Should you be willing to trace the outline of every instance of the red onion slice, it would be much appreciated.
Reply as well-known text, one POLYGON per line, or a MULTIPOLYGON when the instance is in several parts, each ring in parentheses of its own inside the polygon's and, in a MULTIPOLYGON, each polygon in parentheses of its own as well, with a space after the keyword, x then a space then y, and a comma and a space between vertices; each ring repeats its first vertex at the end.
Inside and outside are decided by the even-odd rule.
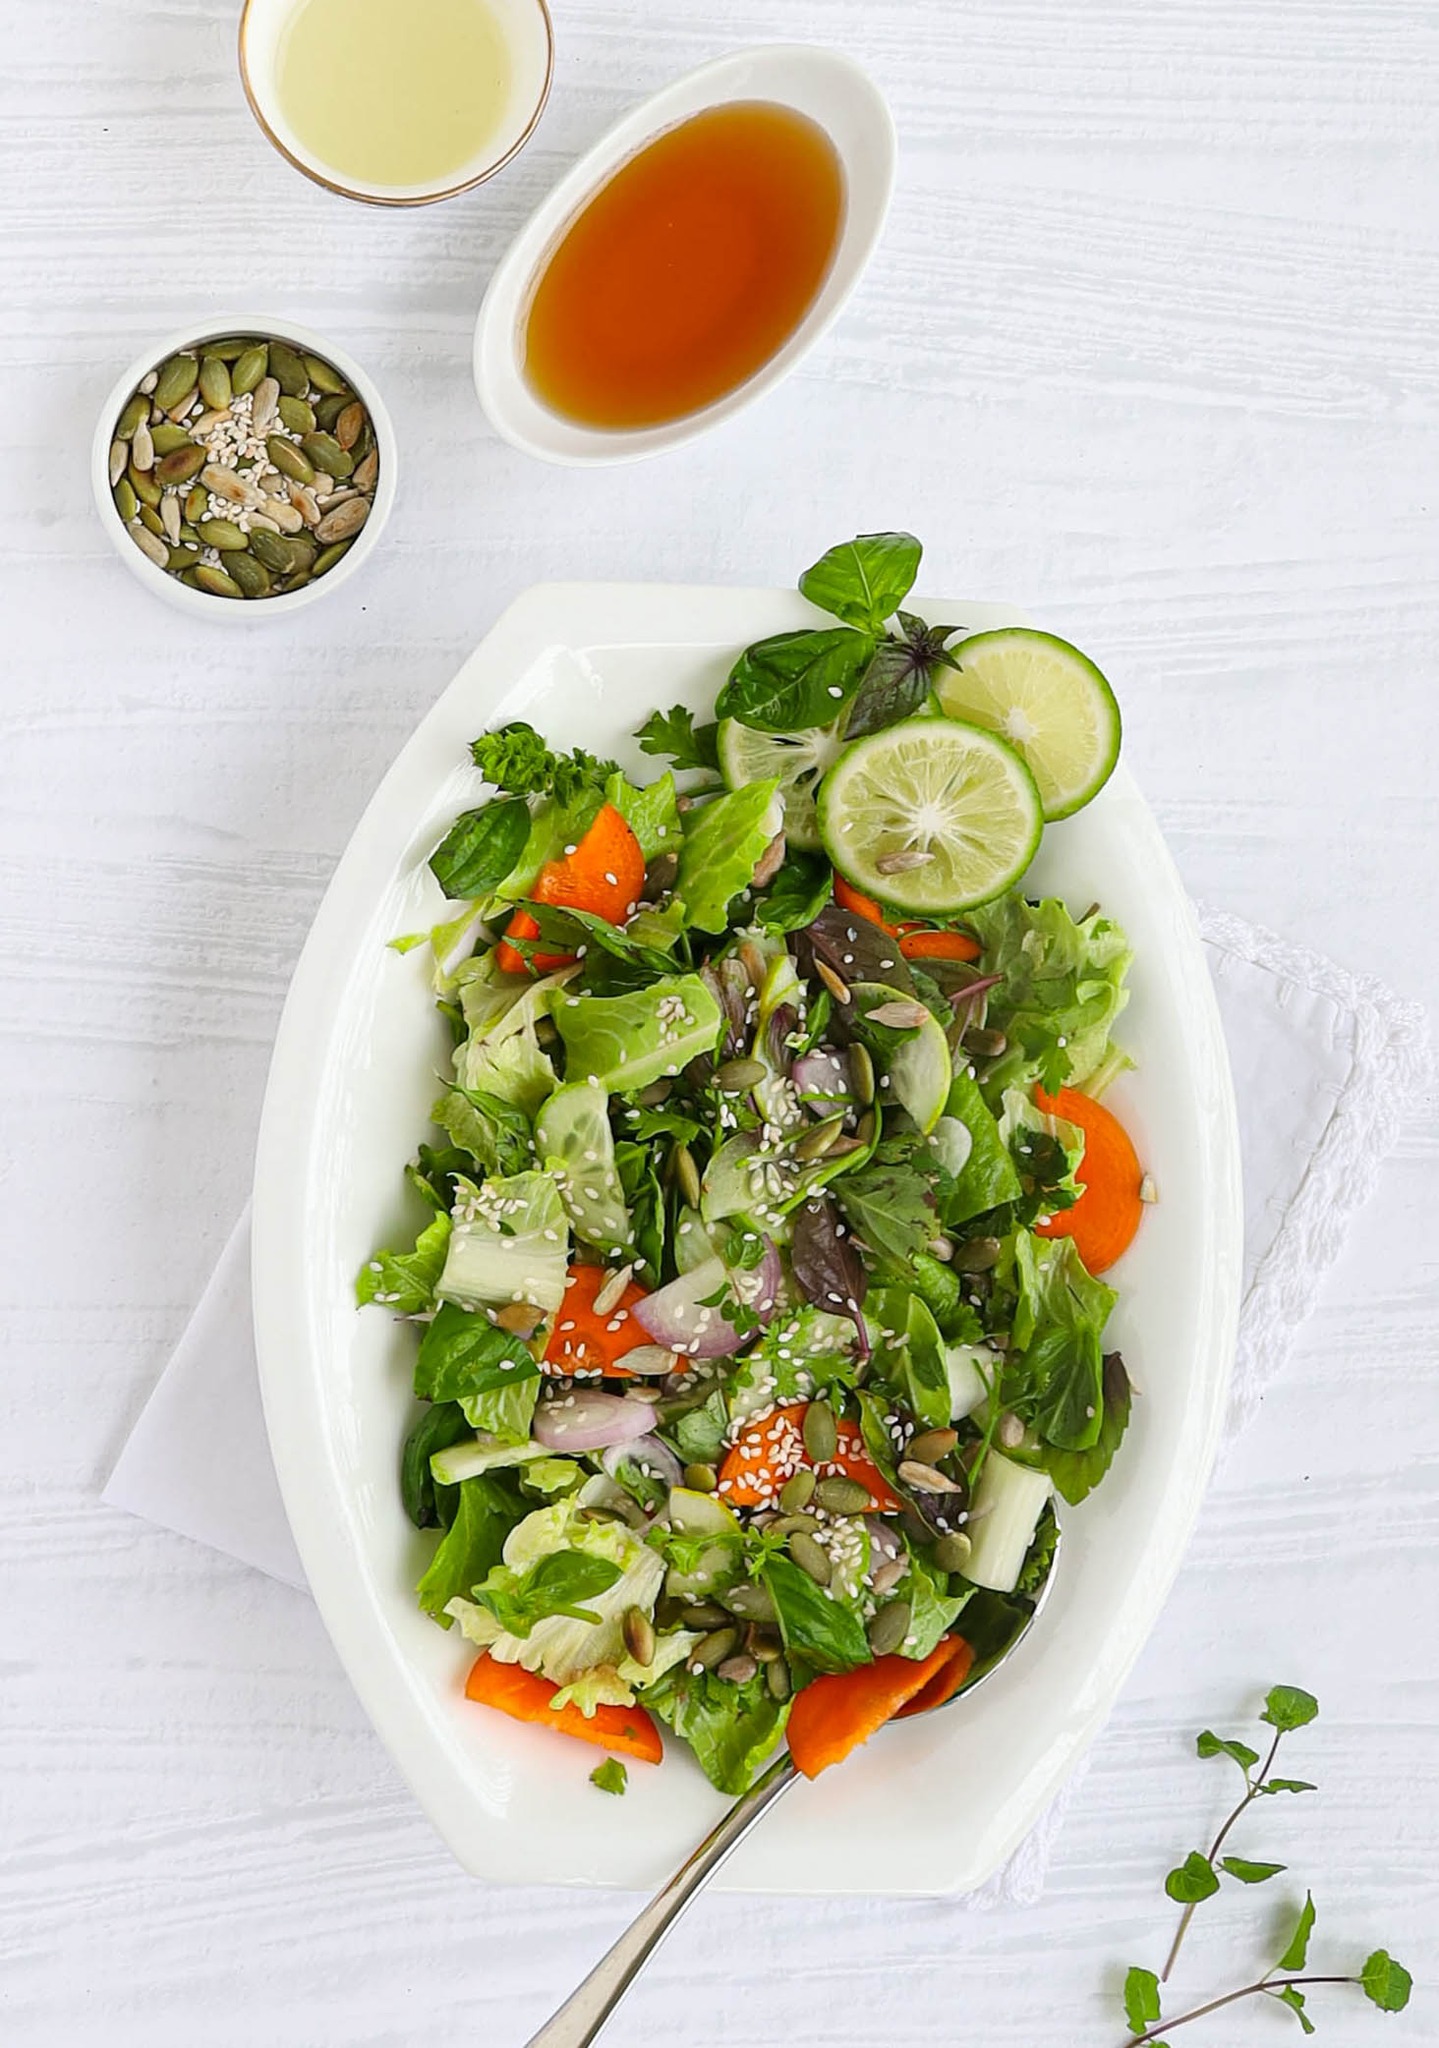
POLYGON ((777 1307, 783 1277, 778 1252, 766 1239, 765 1256, 755 1269, 730 1272, 718 1257, 707 1260, 635 1305, 630 1313, 654 1340, 688 1357, 718 1357, 732 1354, 747 1340, 708 1300, 727 1288, 767 1323, 777 1307))
POLYGON ((831 1051, 817 1049, 800 1056, 791 1066, 791 1079, 801 1097, 818 1098, 805 1101, 805 1106, 821 1117, 826 1117, 852 1105, 853 1097, 848 1068, 838 1055, 831 1051))
POLYGON ((537 1406, 532 1427, 533 1438, 547 1449, 568 1454, 597 1450, 632 1442, 652 1432, 658 1416, 651 1401, 613 1395, 594 1388, 579 1387, 563 1394, 546 1396, 537 1406))
POLYGON ((673 1489, 683 1484, 683 1468, 672 1450, 657 1436, 648 1434, 627 1444, 610 1446, 602 1454, 601 1461, 604 1471, 612 1477, 616 1477, 620 1463, 625 1460, 633 1461, 666 1486, 673 1489))

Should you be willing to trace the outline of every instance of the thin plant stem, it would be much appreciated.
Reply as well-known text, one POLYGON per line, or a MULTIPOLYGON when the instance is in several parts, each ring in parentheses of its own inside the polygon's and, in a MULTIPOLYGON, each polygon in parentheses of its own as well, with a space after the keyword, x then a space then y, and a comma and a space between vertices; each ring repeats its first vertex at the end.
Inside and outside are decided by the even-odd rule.
POLYGON ((1291 1987, 1351 1984, 1361 1981, 1351 1976, 1294 1976, 1282 1978, 1270 1975, 1205 2003, 1178 2017, 1157 2022, 1142 2034, 1131 2038, 1125 2048, 1142 2048, 1181 2026, 1235 2002, 1260 1993, 1275 1993, 1291 1987))
MULTIPOLYGON (((1209 1851, 1207 1860, 1213 1864, 1229 1833, 1248 1807, 1261 1792, 1264 1782, 1275 1759, 1284 1730, 1279 1728, 1275 1733, 1268 1755, 1263 1761, 1257 1778, 1251 1782, 1246 1772, 1246 1793, 1220 1829, 1209 1851)), ((1183 1910, 1167 1959, 1160 1974, 1160 1982, 1167 1982, 1172 1971, 1198 1902, 1192 1900, 1183 1910)))

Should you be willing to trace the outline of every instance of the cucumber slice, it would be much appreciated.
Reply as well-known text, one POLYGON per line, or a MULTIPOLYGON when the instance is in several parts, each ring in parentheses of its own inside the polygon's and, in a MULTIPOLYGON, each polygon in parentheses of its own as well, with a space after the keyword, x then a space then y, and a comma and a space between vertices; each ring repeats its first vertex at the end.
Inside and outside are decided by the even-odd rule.
POLYGON ((554 1178, 566 1213, 578 1240, 609 1255, 632 1247, 632 1225, 617 1172, 606 1091, 587 1082, 558 1087, 541 1108, 535 1121, 535 1148, 554 1178))
POLYGON ((683 1536, 715 1539, 700 1552, 691 1570, 683 1571, 671 1564, 665 1578, 665 1590, 670 1596, 687 1599, 699 1599, 735 1578, 742 1549, 743 1531, 736 1515, 715 1496, 684 1488, 673 1488, 669 1496, 668 1509, 671 1526, 683 1536))
POLYGON ((731 718, 720 721, 716 740, 719 763, 727 786, 733 790, 778 776, 784 811, 784 828, 788 845, 799 850, 814 851, 821 845, 814 804, 814 787, 843 750, 832 728, 815 728, 789 734, 760 732, 731 718))
POLYGON ((960 668, 942 670, 934 691, 945 714, 1000 735, 1022 755, 1035 777, 1047 821, 1067 817, 1089 802, 1108 779, 1121 752, 1121 713, 1109 684, 1094 663, 1062 638, 1029 629, 1010 628, 973 635, 954 649, 960 668))
MULTIPOLYGON (((899 1045, 889 1060, 886 1072, 889 1085, 884 1096, 906 1110, 922 1133, 928 1135, 938 1125, 947 1105, 953 1077, 948 1043, 939 1021, 926 1009, 924 1023, 919 1026, 916 1036, 899 1045)), ((853 990, 854 1001, 865 1013, 887 1002, 908 1000, 901 991, 876 983, 858 983, 853 990)))
POLYGON ((952 914, 992 899, 1016 882, 1030 864, 1042 836, 1043 812, 1034 777, 1017 752, 993 734, 946 718, 916 717, 855 741, 822 780, 816 811, 825 852, 843 876, 862 891, 902 910, 924 916, 952 914), (908 856, 920 856, 916 865, 904 865, 908 856))

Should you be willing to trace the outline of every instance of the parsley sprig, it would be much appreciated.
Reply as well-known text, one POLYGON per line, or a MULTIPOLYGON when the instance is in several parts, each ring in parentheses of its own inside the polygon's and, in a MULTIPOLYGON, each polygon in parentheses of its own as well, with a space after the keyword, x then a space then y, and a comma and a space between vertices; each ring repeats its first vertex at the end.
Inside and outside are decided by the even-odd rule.
POLYGON ((1306 1992, 1321 1985, 1355 1984, 1380 2011, 1400 2011, 1407 2005, 1411 1989, 1410 1974, 1382 1948, 1371 1953, 1357 1974, 1304 1974, 1317 1910, 1308 1891, 1288 1943, 1272 1967, 1259 1978, 1166 2019, 1162 2014, 1161 1984, 1168 1981, 1197 1906, 1221 1890, 1221 1873, 1247 1885, 1264 1883, 1283 1872, 1287 1866, 1220 1854, 1236 1823, 1259 1799, 1284 1793, 1299 1794, 1317 1789, 1311 1782, 1271 1775, 1283 1736, 1314 1721, 1320 1708, 1312 1695, 1294 1686, 1273 1686, 1259 1719, 1274 1731, 1265 1757, 1246 1743, 1205 1730, 1197 1737, 1197 1753, 1202 1759, 1224 1755, 1237 1765, 1244 1778, 1244 1793, 1217 1833, 1207 1852, 1193 1851, 1167 1875, 1165 1893, 1184 1908, 1161 1973, 1133 1965, 1125 1976, 1124 2005, 1131 2036, 1126 2048, 1166 2048, 1167 2035, 1225 2006, 1256 1996, 1269 1997, 1294 2013, 1306 2035, 1317 2031, 1306 2009, 1306 1992))

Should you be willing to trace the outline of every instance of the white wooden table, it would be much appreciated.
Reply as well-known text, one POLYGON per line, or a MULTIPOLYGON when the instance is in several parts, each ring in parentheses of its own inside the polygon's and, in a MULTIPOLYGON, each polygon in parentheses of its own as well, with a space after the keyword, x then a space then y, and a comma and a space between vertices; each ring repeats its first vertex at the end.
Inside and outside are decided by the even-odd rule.
MULTIPOLYGON (((927 539, 934 584, 1015 600, 1100 654, 1125 699, 1129 750, 1193 890, 1438 1005, 1439 563, 1439 17, 1429 0, 1117 5, 1068 0, 670 0, 559 0, 556 91, 535 146, 493 188, 418 215, 363 211, 309 187, 268 150, 240 103, 229 0, 12 7, 0 97, 0 433, 3 947, 0 1287, 8 1323, 0 1428, 0 2036, 12 2048, 353 2048, 353 2044, 517 2043, 626 1917, 621 1898, 546 1894, 524 1922, 450 1866, 363 1720, 307 1600, 97 1504, 96 1493, 243 1200, 270 1039, 291 964, 332 861, 391 753, 510 595, 544 576, 782 581, 856 528, 905 523, 927 539), (630 99, 705 56, 779 32, 840 43, 868 62, 894 102, 905 152, 894 218, 871 275, 833 337, 790 384, 738 424, 660 464, 577 476, 544 469, 495 444, 475 405, 467 366, 472 315, 495 256, 537 195, 630 99), (367 362, 389 394, 407 465, 392 530, 368 575, 292 622, 240 633, 172 617, 121 570, 92 515, 85 463, 95 407, 124 362, 157 333, 221 307, 273 308, 328 331, 367 362)), ((1435 1735, 1439 1130, 1430 1113, 1394 1159, 1283 1385, 1218 1478, 1186 1569, 1095 1760, 1039 1910, 980 1921, 949 1906, 706 1902, 664 1954, 614 2031, 617 2047, 892 2048, 1118 2044, 1118 1966, 1163 1954, 1163 1870, 1217 1818, 1221 1766, 1192 1761, 1192 1730, 1236 1723, 1275 1678, 1316 1689, 1325 1715, 1292 1758, 1323 1799, 1274 1803, 1246 1839, 1318 1886, 1321 1955, 1346 1965, 1382 1941, 1434 1982, 1439 1769, 1435 1735)), ((1255 1962, 1274 1904, 1255 1893, 1205 1909, 1187 1974, 1197 1993, 1255 1962)), ((1334 2043, 1420 2044, 1439 2034, 1433 1989, 1393 2021, 1336 1992, 1319 2016, 1334 2043)), ((1180 2039, 1262 2046, 1292 2021, 1248 2008, 1180 2039)))

